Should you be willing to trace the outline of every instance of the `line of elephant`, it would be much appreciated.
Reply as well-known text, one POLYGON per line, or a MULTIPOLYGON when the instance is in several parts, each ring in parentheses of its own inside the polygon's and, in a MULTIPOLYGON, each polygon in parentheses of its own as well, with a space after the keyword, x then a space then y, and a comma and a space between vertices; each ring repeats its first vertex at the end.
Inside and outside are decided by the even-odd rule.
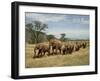
POLYGON ((75 51, 79 51, 81 47, 82 48, 86 48, 87 46, 87 42, 85 41, 78 41, 65 43, 60 41, 61 40, 53 39, 51 40, 50 40, 48 44, 46 43, 40 43, 35 45, 34 50, 33 58, 37 58, 42 57, 46 55, 48 56, 52 55, 56 55, 61 54, 62 55, 71 54, 75 51))

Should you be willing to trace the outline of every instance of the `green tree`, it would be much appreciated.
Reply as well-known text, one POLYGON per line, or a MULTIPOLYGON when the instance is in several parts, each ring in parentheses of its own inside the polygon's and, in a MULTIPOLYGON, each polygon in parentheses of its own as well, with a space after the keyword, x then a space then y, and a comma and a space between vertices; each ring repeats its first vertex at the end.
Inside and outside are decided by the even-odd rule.
POLYGON ((48 41, 52 39, 55 39, 55 36, 53 35, 47 35, 47 37, 48 41))
POLYGON ((46 31, 44 30, 48 28, 47 24, 43 23, 40 21, 34 21, 33 24, 33 30, 36 30, 34 31, 35 43, 39 43, 39 35, 42 33, 40 32, 46 31))
POLYGON ((32 31, 33 26, 32 23, 29 23, 25 25, 25 42, 32 43, 34 43, 33 30, 32 31))
MULTIPOLYGON (((25 34, 26 38, 26 41, 28 37, 29 41, 31 41, 33 43, 37 43, 41 42, 41 38, 46 36, 45 35, 45 34, 42 33, 48 28, 47 24, 43 23, 40 21, 33 21, 35 22, 26 24, 25 28, 26 32, 26 36, 25 34), (30 34, 31 34, 31 35, 30 36, 30 34), (41 34, 42 34, 42 35, 41 36, 41 34)), ((43 39, 42 40, 43 42, 43 39)))
POLYGON ((64 33, 62 33, 61 36, 60 40, 62 41, 66 41, 66 37, 65 39, 66 34, 64 33))
POLYGON ((32 31, 33 26, 32 23, 29 23, 25 25, 25 28, 31 31, 32 31))

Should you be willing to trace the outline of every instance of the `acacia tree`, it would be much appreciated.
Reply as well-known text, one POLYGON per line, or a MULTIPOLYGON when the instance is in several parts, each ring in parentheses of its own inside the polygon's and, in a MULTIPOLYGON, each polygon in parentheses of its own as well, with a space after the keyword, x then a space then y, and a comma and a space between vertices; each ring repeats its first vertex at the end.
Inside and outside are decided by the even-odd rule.
POLYGON ((31 24, 33 23, 29 23, 25 25, 25 29, 31 32, 32 32, 33 25, 31 24))
POLYGON ((63 41, 65 41, 67 39, 65 38, 66 34, 64 33, 62 33, 61 36, 60 40, 63 41))
POLYGON ((39 36, 41 33, 40 32, 46 31, 44 30, 48 28, 47 24, 43 23, 40 21, 34 21, 33 24, 33 28, 31 28, 35 31, 33 32, 35 39, 35 43, 39 43, 39 36))
POLYGON ((29 43, 34 43, 33 40, 34 40, 33 33, 33 29, 32 31, 33 26, 32 23, 29 23, 25 25, 25 40, 29 43))
POLYGON ((35 22, 26 24, 26 28, 32 35, 31 40, 35 40, 35 43, 39 43, 39 37, 41 33, 41 32, 46 31, 44 30, 48 28, 47 24, 43 23, 40 21, 33 21, 35 22))

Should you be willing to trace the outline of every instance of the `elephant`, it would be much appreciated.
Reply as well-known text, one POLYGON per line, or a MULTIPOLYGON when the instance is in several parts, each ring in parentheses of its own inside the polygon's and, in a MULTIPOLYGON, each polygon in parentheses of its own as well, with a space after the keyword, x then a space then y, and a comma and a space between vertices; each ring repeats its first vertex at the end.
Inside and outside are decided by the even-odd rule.
POLYGON ((61 50, 62 52, 62 56, 63 55, 67 54, 67 45, 62 45, 61 50))
POLYGON ((34 57, 33 55, 34 59, 36 57, 41 57, 45 55, 47 52, 49 55, 49 45, 44 43, 40 43, 36 45, 34 49, 34 57))
POLYGON ((61 50, 62 44, 60 40, 55 39, 51 39, 49 42, 49 44, 50 52, 53 51, 51 52, 53 53, 49 53, 53 55, 54 54, 58 54, 58 50, 61 55, 61 50))
POLYGON ((83 42, 82 45, 83 48, 86 48, 87 44, 86 42, 83 42))
POLYGON ((68 54, 72 54, 72 53, 74 50, 74 45, 72 44, 65 44, 64 46, 63 44, 61 51, 62 49, 62 53, 63 55, 68 54))

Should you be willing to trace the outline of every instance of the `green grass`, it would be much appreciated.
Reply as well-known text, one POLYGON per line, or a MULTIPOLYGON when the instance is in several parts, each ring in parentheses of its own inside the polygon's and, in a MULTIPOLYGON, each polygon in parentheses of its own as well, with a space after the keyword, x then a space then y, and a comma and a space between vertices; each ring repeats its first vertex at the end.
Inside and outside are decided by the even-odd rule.
POLYGON ((26 46, 25 53, 25 67, 28 68, 34 68, 39 67, 37 68, 42 67, 53 67, 68 66, 78 66, 85 65, 89 65, 89 47, 88 47, 84 49, 81 48, 78 52, 73 52, 72 54, 62 55, 58 54, 60 55, 46 56, 39 58, 32 58, 34 53, 34 51, 33 53, 34 47, 36 45, 29 44, 31 45, 27 44, 26 46))

